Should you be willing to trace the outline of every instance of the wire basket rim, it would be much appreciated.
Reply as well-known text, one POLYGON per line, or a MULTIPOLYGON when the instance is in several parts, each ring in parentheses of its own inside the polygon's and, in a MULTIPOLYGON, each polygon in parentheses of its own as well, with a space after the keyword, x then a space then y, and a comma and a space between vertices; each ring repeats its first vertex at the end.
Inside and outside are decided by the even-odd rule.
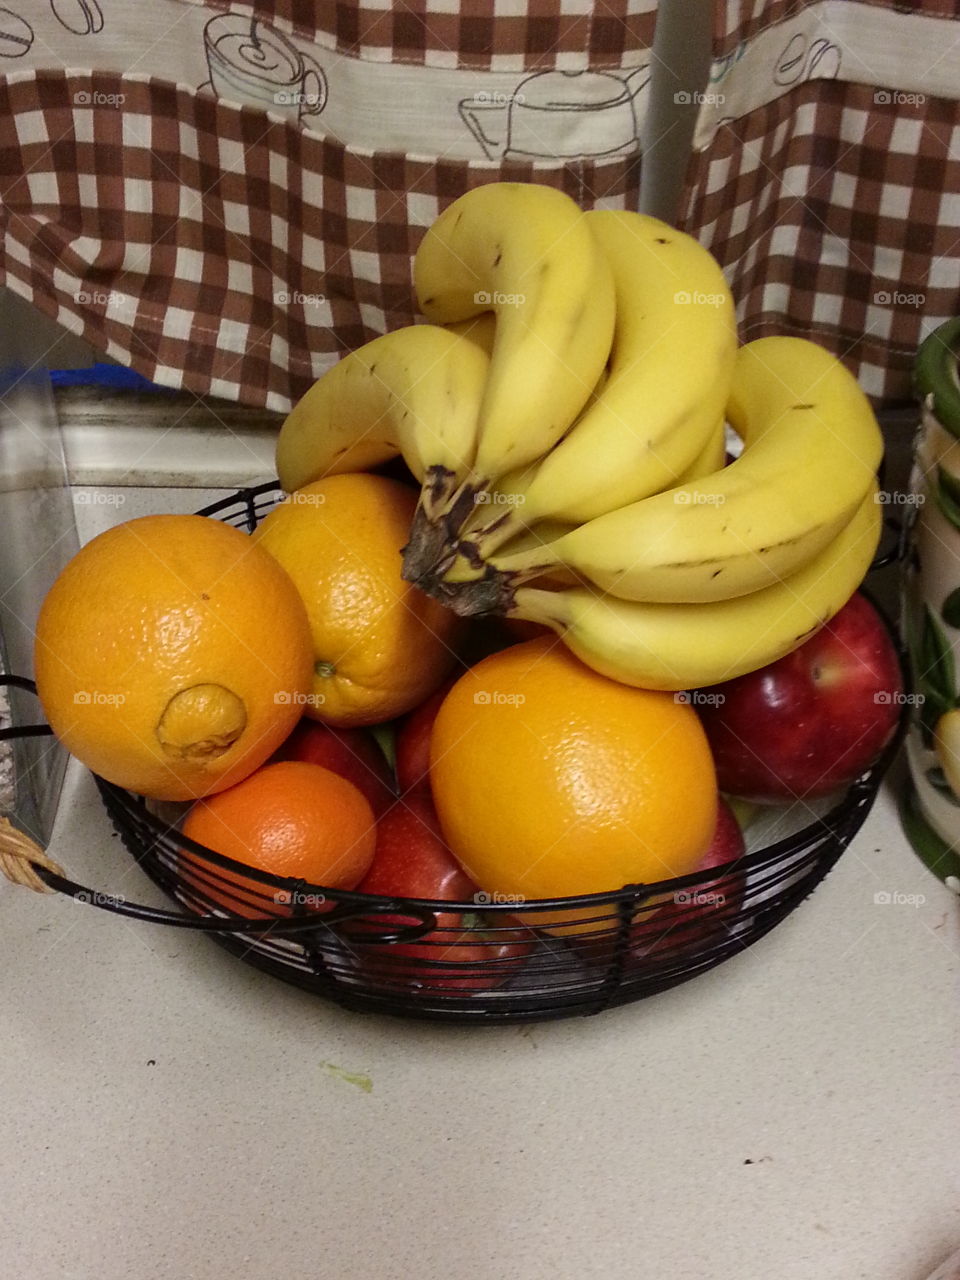
MULTIPOLYGON (((790 834, 722 864, 658 881, 626 885, 597 893, 499 901, 480 890, 472 901, 397 897, 336 888, 294 877, 278 876, 224 855, 180 833, 177 821, 168 822, 151 811, 146 799, 91 772, 115 828, 118 815, 137 828, 137 850, 127 847, 153 880, 189 914, 184 916, 114 900, 108 894, 93 894, 65 878, 38 870, 51 887, 122 914, 209 931, 212 935, 247 934, 270 928, 280 936, 297 934, 313 923, 314 928, 367 915, 406 916, 419 924, 394 931, 393 941, 415 942, 436 924, 437 915, 480 913, 487 919, 512 916, 521 923, 539 913, 562 912, 578 920, 584 911, 600 910, 596 922, 609 921, 611 936, 628 926, 647 902, 702 885, 714 885, 731 877, 784 866, 791 860, 819 862, 827 856, 820 844, 836 845, 820 878, 847 847, 865 819, 887 771, 900 746, 907 719, 905 706, 883 751, 871 767, 838 794, 828 811, 790 834), (275 890, 321 896, 335 905, 323 915, 294 906, 291 915, 255 917, 238 915, 217 903, 212 911, 198 912, 178 889, 160 883, 143 860, 161 841, 207 862, 209 866, 275 890)), ((226 512, 253 529, 264 504, 257 500, 276 494, 278 502, 285 492, 276 478, 238 489, 198 510, 195 514, 215 518, 226 512)), ((860 589, 873 603, 895 645, 905 681, 908 669, 901 641, 886 613, 861 583, 860 589)), ((38 724, 0 730, 0 739, 51 733, 49 725, 38 724)), ((37 692, 32 681, 24 677, 0 676, 0 682, 37 692)), ((403 804, 406 797, 398 794, 394 803, 403 804)))

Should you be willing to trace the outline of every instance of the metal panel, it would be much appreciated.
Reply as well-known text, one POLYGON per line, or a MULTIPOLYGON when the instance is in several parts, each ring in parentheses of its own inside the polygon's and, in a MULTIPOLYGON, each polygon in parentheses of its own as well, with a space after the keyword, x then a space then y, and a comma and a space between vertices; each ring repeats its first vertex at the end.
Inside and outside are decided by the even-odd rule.
MULTIPOLYGON (((30 307, 6 291, 0 291, 0 665, 5 671, 32 677, 34 630, 41 601, 61 568, 79 547, 60 434, 46 364, 48 345, 43 325, 30 307)), ((0 776, 9 783, 0 804, 12 810, 17 824, 45 845, 50 838, 67 755, 51 738, 30 738, 17 741, 14 757, 0 760, 0 776)), ((21 690, 10 690, 10 711, 14 724, 30 724, 43 718, 36 699, 21 690)))

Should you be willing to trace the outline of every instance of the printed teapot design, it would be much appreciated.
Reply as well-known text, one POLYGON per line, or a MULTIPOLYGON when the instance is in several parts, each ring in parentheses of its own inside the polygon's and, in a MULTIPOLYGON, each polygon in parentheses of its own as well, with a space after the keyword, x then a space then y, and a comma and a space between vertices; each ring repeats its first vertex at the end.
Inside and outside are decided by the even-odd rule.
POLYGON ((648 62, 626 73, 586 70, 571 72, 552 70, 536 72, 520 81, 510 94, 482 92, 459 102, 459 114, 489 160, 547 160, 606 157, 628 154, 639 149, 639 115, 635 101, 650 79, 648 62))

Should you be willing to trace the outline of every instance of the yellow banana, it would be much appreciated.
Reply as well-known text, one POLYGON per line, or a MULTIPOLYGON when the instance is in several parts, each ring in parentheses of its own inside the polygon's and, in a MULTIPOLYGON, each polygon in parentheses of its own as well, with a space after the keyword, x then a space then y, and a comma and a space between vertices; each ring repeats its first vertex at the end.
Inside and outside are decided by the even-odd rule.
POLYGON ((722 415, 700 452, 679 478, 680 484, 689 484, 711 475, 723 468, 726 464, 726 418, 722 415))
POLYGON ((630 685, 663 690, 684 690, 721 682, 760 668, 794 650, 813 632, 835 615, 858 587, 870 565, 880 538, 883 510, 874 484, 851 520, 831 544, 790 577, 769 587, 733 599, 692 604, 629 602, 578 587, 568 590, 519 589, 509 615, 549 625, 584 663, 603 674, 630 685))
POLYGON ((487 311, 464 321, 455 322, 442 326, 450 332, 466 338, 481 348, 489 358, 492 354, 496 325, 496 318, 493 312, 487 311))
POLYGON ((946 780, 954 797, 960 800, 960 709, 954 708, 941 715, 935 727, 934 736, 935 751, 946 780))
MULTIPOLYGON (((476 508, 463 525, 458 543, 458 557, 447 571, 443 583, 451 588, 446 594, 448 600, 459 588, 459 583, 474 581, 483 574, 484 564, 480 554, 473 545, 473 531, 482 529, 496 534, 501 524, 511 519, 515 507, 526 500, 527 484, 538 464, 534 462, 527 467, 502 477, 491 490, 475 495, 476 508)), ((529 525, 521 524, 500 552, 501 556, 511 556, 537 547, 544 548, 577 527, 574 523, 548 519, 529 525)), ((704 447, 680 478, 683 484, 714 473, 726 464, 726 421, 722 416, 704 447)), ((563 569, 565 579, 571 579, 571 571, 563 569)))
POLYGON ((450 493, 468 474, 476 450, 478 414, 490 362, 479 342, 423 323, 393 331, 348 354, 316 382, 291 411, 280 429, 276 454, 277 471, 282 487, 289 492, 326 475, 368 468, 402 453, 408 467, 429 492, 450 493))
POLYGON ((745 442, 741 457, 711 476, 681 485, 587 522, 539 552, 534 548, 517 555, 492 556, 488 563, 507 591, 560 563, 603 590, 622 599, 658 602, 703 602, 739 596, 780 581, 827 547, 851 519, 875 477, 884 446, 871 406, 851 375, 837 359, 814 343, 799 338, 771 337, 751 342, 738 352, 727 416, 745 442))
POLYGON ((492 183, 468 191, 451 204, 428 230, 414 258, 414 282, 420 308, 431 323, 444 324, 464 320, 490 309, 497 317, 489 375, 481 408, 477 450, 470 484, 476 490, 486 488, 495 478, 544 454, 570 426, 588 399, 607 361, 613 337, 615 294, 610 270, 578 205, 557 189, 537 184, 492 183))
POLYGON ((587 407, 563 439, 528 473, 523 502, 491 529, 480 528, 472 539, 475 551, 485 558, 523 526, 549 517, 579 524, 674 485, 704 446, 728 399, 737 347, 733 299, 718 262, 696 240, 655 218, 630 211, 586 212, 585 219, 611 270, 616 294, 616 321, 608 375, 601 394, 587 407))
MULTIPOLYGON (((488 527, 495 528, 511 515, 510 508, 526 502, 526 496, 539 465, 540 459, 502 475, 487 491, 480 491, 474 495, 474 509, 461 526, 461 537, 467 540, 473 531, 488 527)), ((497 537, 497 544, 510 539, 510 551, 548 542, 577 526, 570 521, 513 519, 508 533, 502 538, 497 537), (520 539, 520 533, 533 527, 536 522, 538 538, 520 539)), ((445 326, 478 342, 490 353, 493 328, 476 330, 469 327, 491 317, 487 315, 472 321, 445 326)), ((609 373, 604 369, 588 400, 586 412, 601 397, 609 373)), ((716 435, 697 458, 702 469, 716 457, 716 435)), ((723 463, 722 454, 719 461, 697 474, 705 474, 723 463)), ((468 572, 467 576, 474 577, 474 573, 468 572)))
MULTIPOLYGON (((511 551, 520 551, 547 543, 567 533, 574 527, 566 522, 546 520, 532 528, 521 530, 508 544, 511 551)), ((579 585, 576 576, 561 566, 536 581, 535 585, 540 586, 547 585, 551 588, 558 586, 566 587, 579 585)), ((456 597, 456 587, 450 595, 456 597)))

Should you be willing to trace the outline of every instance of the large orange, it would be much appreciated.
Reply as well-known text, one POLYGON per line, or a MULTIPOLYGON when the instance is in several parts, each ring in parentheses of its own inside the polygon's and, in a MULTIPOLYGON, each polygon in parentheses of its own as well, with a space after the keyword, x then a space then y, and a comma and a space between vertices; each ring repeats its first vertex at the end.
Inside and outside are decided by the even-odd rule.
MULTIPOLYGON (((332 888, 355 888, 370 867, 376 846, 376 823, 369 803, 353 784, 321 766, 303 762, 282 762, 262 767, 240 783, 192 806, 181 827, 183 834, 214 851, 259 870, 332 888)), ((308 892, 302 904, 290 903, 289 894, 205 862, 196 855, 185 851, 180 858, 180 873, 220 905, 240 916, 285 915, 296 905, 322 910, 326 904, 313 900, 308 892)))
POLYGON ((83 547, 61 572, 42 604, 36 631, 35 670, 39 697, 53 731, 75 756, 111 782, 162 800, 193 799, 235 784, 262 763, 292 730, 310 688, 312 662, 309 630, 303 604, 290 580, 277 563, 242 532, 217 520, 191 515, 159 515, 132 519, 99 535, 83 547))
POLYGON ((437 688, 454 662, 454 641, 460 630, 459 618, 401 578, 401 550, 407 541, 416 504, 415 492, 399 482, 366 473, 347 473, 305 485, 268 514, 253 535, 258 544, 270 552, 289 573, 306 603, 314 642, 315 674, 312 703, 305 708, 307 714, 334 725, 364 725, 391 719, 411 709, 437 688))
MULTIPOLYGON (((589 669, 551 637, 516 645, 483 660, 460 678, 440 707, 431 739, 431 784, 444 835, 469 876, 486 892, 531 899, 605 892, 631 884, 651 883, 691 873, 710 842, 716 819, 717 789, 712 756, 695 710, 673 694, 626 687, 589 669)), ((570 917, 543 915, 540 924, 558 924, 570 917)))

